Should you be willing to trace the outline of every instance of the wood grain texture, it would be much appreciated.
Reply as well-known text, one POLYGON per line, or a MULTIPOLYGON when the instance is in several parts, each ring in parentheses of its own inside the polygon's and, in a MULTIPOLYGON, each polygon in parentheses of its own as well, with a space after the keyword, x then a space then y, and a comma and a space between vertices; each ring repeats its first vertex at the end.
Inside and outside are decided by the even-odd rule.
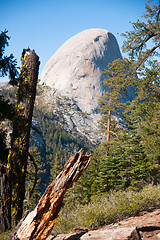
POLYGON ((63 200, 64 195, 69 188, 72 187, 73 183, 77 181, 88 166, 90 161, 90 155, 87 154, 83 155, 83 149, 82 149, 73 156, 68 159, 64 166, 63 170, 57 177, 47 188, 45 192, 41 198, 36 208, 25 217, 20 224, 20 225, 14 234, 11 238, 12 240, 15 239, 25 240, 38 239, 36 240, 46 239, 51 232, 57 220, 58 214, 61 208, 63 200))

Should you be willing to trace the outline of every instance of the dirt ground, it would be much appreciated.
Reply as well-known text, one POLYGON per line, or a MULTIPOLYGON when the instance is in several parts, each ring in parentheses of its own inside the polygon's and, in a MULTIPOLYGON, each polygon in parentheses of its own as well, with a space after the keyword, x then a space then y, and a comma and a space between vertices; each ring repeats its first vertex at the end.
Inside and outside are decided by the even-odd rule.
POLYGON ((158 209, 150 209, 150 210, 146 212, 146 211, 140 213, 139 216, 130 217, 112 224, 103 226, 104 227, 94 230, 88 230, 84 228, 79 227, 69 234, 61 234, 55 237, 50 236, 47 240, 51 239, 58 240, 149 240, 147 239, 154 240, 160 240, 160 208, 158 209))

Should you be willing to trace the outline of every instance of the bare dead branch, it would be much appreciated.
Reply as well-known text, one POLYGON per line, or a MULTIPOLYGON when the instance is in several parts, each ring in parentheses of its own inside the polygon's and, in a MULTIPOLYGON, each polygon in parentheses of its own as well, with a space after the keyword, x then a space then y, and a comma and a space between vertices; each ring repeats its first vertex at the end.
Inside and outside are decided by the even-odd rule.
POLYGON ((31 240, 38 240, 46 239, 51 232, 57 220, 58 214, 61 208, 64 195, 67 190, 72 187, 73 183, 77 181, 88 166, 90 161, 90 155, 87 154, 83 155, 83 148, 72 157, 68 158, 70 159, 65 163, 64 169, 56 178, 47 188, 45 192, 41 198, 36 208, 26 216, 26 217, 22 222, 18 229, 10 239, 31 240))

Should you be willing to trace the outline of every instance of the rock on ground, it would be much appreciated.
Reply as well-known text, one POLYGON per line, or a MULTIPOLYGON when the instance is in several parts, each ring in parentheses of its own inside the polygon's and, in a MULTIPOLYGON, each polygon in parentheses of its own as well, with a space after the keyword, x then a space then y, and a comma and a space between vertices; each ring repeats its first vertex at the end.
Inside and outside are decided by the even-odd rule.
POLYGON ((140 216, 130 217, 126 219, 120 221, 113 224, 107 225, 95 230, 88 231, 87 229, 80 228, 69 234, 61 234, 56 237, 54 237, 50 236, 47 240, 51 239, 58 240, 130 240, 148 240, 146 239, 155 240, 160 240, 160 209, 157 209, 151 212, 142 212, 140 216))

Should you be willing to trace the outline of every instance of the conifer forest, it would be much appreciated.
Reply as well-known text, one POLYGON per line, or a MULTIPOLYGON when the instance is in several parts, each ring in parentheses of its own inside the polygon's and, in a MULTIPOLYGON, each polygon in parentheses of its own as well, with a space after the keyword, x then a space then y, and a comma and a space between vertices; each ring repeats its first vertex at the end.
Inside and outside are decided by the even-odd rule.
MULTIPOLYGON (((96 134, 103 136, 101 141, 94 142, 77 131, 68 131, 64 128, 62 115, 60 110, 56 113, 49 111, 45 105, 37 104, 36 99, 41 94, 42 88, 38 83, 39 57, 34 50, 24 49, 21 58, 21 66, 20 69, 12 53, 6 56, 5 52, 10 41, 9 31, 1 29, 0 38, 0 77, 7 76, 10 80, 8 88, 1 88, 0 93, 0 187, 0 234, 14 230, 26 211, 31 211, 35 208, 48 185, 52 183, 64 168, 66 161, 82 148, 92 157, 89 165, 80 178, 66 193, 63 200, 63 205, 55 228, 57 232, 66 232, 75 227, 74 221, 71 217, 73 213, 82 218, 88 210, 84 209, 91 209, 87 216, 88 220, 77 220, 78 223, 91 228, 115 221, 110 209, 110 220, 105 214, 99 215, 96 202, 102 207, 106 199, 115 198, 119 202, 127 197, 128 192, 132 192, 133 200, 135 195, 139 198, 143 199, 142 195, 153 194, 160 185, 160 65, 159 61, 160 51, 160 2, 156 5, 147 2, 143 19, 132 23, 132 30, 121 34, 124 39, 122 50, 126 57, 122 59, 117 59, 108 64, 103 71, 103 84, 109 88, 99 100, 99 112, 101 116, 96 134), (127 95, 130 88, 134 89, 134 99, 124 102, 121 98, 127 95), (64 219, 67 215, 68 222, 64 219), (94 203, 96 207, 91 208, 94 203)), ((147 200, 148 205, 160 200, 158 191, 152 200, 147 200)), ((137 210, 130 209, 134 213, 146 208, 142 203, 141 208, 137 201, 137 210)), ((124 216, 132 213, 125 211, 124 216)))

